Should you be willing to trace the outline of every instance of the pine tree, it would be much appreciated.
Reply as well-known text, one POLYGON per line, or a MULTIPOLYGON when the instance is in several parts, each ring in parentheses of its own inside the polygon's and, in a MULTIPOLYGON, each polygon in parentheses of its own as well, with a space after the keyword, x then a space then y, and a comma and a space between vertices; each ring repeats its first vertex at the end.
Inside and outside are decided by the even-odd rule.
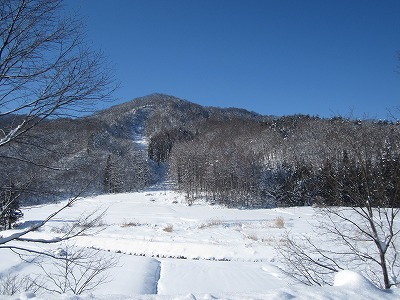
POLYGON ((11 229, 14 224, 23 216, 15 190, 16 190, 14 185, 10 180, 10 184, 3 188, 1 192, 0 209, 0 227, 4 230, 11 229))
POLYGON ((117 193, 122 191, 122 187, 123 185, 122 181, 113 164, 111 157, 111 155, 109 155, 107 159, 105 168, 103 184, 105 193, 117 193))

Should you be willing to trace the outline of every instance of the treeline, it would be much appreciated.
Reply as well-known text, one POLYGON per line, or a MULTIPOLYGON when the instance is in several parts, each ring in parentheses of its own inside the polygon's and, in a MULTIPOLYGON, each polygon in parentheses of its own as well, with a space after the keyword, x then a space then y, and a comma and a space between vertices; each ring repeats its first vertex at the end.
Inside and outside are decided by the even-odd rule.
MULTIPOLYGON (((354 120, 337 117, 329 119, 300 115, 280 117, 261 116, 244 110, 204 107, 170 96, 154 94, 110 108, 81 119, 55 119, 47 121, 0 149, 0 166, 2 173, 0 180, 0 199, 6 199, 10 194, 17 195, 21 204, 25 204, 59 199, 80 193, 89 194, 128 192, 145 188, 163 176, 162 171, 168 166, 168 178, 180 192, 185 193, 190 203, 201 197, 231 207, 264 207, 324 204, 356 205, 360 201, 372 201, 376 205, 399 204, 400 185, 399 181, 400 127, 398 123, 354 120), (147 138, 148 146, 134 142, 143 137, 147 138)), ((4 129, 18 120, 18 116, 9 115, 0 118, 0 128, 4 129)))
POLYGON ((400 125, 388 122, 357 121, 341 118, 324 119, 301 115, 295 115, 262 122, 250 119, 236 118, 224 121, 209 119, 196 125, 195 129, 176 128, 165 130, 153 135, 150 142, 149 156, 159 162, 165 161, 169 162, 169 177, 178 190, 185 193, 189 202, 203 196, 213 203, 218 203, 232 207, 262 207, 312 205, 359 205, 360 201, 371 201, 376 205, 391 205, 400 206, 400 125))
MULTIPOLYGON (((157 163, 168 160, 163 153, 169 153, 175 140, 191 140, 194 125, 207 119, 211 116, 222 119, 237 115, 252 117, 256 114, 237 109, 224 110, 217 108, 207 108, 170 96, 159 94, 153 94, 106 109, 84 118, 57 118, 45 121, 32 129, 29 133, 19 137, 0 149, 0 168, 2 172, 0 179, 0 198, 5 199, 11 184, 13 194, 17 193, 22 205, 56 200, 80 194, 86 195, 91 194, 129 192, 147 187, 163 176, 163 166, 158 168, 157 163), (143 145, 134 141, 146 136, 154 136, 155 133, 160 133, 160 140, 152 139, 150 145, 152 152, 149 159, 143 145), (174 129, 178 126, 192 128, 182 133, 174 129), (167 129, 172 131, 165 136, 161 137, 167 129), (162 144, 166 150, 158 151, 162 144)), ((0 140, 13 124, 21 123, 21 115, 5 115, 0 117, 0 140)))
POLYGON ((31 130, 29 134, 17 139, 0 149, 0 166, 2 173, 0 180, 0 196, 3 200, 9 192, 10 185, 14 187, 13 193, 18 194, 19 202, 23 205, 52 201, 76 195, 82 193, 83 195, 135 191, 144 187, 151 183, 151 173, 149 165, 144 154, 137 149, 132 141, 132 129, 120 123, 116 124, 97 118, 88 117, 80 119, 57 119, 44 122, 31 130), (121 126, 128 130, 123 130, 121 126))

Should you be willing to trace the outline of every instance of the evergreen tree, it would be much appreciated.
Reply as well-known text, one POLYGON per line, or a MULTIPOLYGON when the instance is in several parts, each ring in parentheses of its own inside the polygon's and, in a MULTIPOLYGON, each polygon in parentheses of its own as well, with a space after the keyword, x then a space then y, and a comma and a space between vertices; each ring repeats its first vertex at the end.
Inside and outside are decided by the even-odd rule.
POLYGON ((0 209, 0 227, 4 230, 11 229, 12 227, 23 215, 19 205, 18 196, 16 195, 14 183, 10 182, 10 184, 3 188, 1 192, 0 209))
POLYGON ((111 157, 111 155, 109 155, 107 159, 105 168, 103 184, 105 193, 117 193, 122 191, 122 181, 113 164, 111 157))

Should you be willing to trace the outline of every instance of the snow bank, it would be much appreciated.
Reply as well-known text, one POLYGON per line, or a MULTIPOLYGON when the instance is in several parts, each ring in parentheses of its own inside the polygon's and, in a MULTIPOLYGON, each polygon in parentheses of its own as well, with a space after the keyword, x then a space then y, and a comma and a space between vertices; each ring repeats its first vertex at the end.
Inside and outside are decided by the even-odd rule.
POLYGON ((344 270, 337 272, 335 275, 334 282, 334 286, 338 287, 342 287, 351 289, 355 289, 372 290, 374 291, 378 289, 376 286, 363 276, 360 274, 356 272, 348 270, 344 270))

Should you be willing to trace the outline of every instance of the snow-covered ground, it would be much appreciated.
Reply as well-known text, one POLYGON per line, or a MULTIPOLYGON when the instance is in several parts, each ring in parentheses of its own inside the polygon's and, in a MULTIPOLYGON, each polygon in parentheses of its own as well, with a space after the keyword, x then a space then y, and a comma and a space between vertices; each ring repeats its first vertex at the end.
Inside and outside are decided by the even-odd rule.
MULTIPOLYGON (((400 291, 385 292, 376 288, 360 275, 349 271, 339 272, 335 279, 335 287, 310 287, 293 284, 281 271, 279 261, 273 245, 280 242, 285 230, 290 230, 293 234, 310 232, 312 224, 317 222, 313 207, 245 210, 224 208, 201 203, 188 206, 183 196, 171 191, 153 190, 144 192, 100 196, 82 199, 56 217, 40 230, 30 234, 37 238, 48 238, 62 232, 65 224, 74 220, 83 213, 89 213, 96 209, 107 211, 104 221, 106 229, 93 236, 85 236, 74 239, 73 244, 82 247, 90 247, 103 250, 106 255, 114 255, 119 259, 118 266, 110 270, 111 281, 100 286, 91 295, 75 296, 62 295, 58 297, 38 294, 36 298, 28 293, 9 297, 0 295, 0 299, 105 299, 306 299, 400 299, 400 291)), ((7 250, 0 250, 0 277, 10 273, 29 274, 38 274, 39 270, 35 266, 21 261, 17 255, 7 250)), ((63 203, 25 208, 21 227, 43 219, 64 204, 63 203)), ((38 245, 43 248, 60 247, 56 245, 38 245)), ((14 232, 13 230, 0 233, 5 236, 14 232)))

